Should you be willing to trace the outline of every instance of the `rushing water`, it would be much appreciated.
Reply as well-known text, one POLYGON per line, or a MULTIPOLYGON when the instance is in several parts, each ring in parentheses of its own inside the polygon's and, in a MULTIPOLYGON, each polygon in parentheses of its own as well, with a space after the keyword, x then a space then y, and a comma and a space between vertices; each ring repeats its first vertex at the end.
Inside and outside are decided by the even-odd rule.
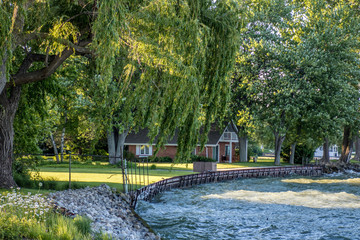
POLYGON ((151 202, 139 201, 137 208, 138 214, 159 234, 165 239, 262 239, 309 239, 313 240, 360 239, 360 175, 351 173, 346 175, 338 174, 314 178, 302 177, 280 178, 264 178, 244 179, 225 182, 200 185, 192 188, 172 190, 159 195, 151 202))

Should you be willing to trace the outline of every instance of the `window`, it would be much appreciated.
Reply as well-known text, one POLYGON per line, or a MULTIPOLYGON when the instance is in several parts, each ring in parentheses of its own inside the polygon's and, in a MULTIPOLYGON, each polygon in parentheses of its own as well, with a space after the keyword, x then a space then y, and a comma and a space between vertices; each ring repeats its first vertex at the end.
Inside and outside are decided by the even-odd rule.
POLYGON ((137 145, 136 148, 136 155, 141 155, 139 156, 144 155, 142 156, 147 155, 152 155, 152 146, 150 145, 137 145))
POLYGON ((224 132, 224 140, 231 140, 231 132, 224 132))
POLYGON ((225 156, 229 156, 230 154, 230 146, 229 145, 225 145, 225 156))
POLYGON ((149 146, 147 145, 141 145, 140 148, 140 154, 143 155, 149 155, 149 146))

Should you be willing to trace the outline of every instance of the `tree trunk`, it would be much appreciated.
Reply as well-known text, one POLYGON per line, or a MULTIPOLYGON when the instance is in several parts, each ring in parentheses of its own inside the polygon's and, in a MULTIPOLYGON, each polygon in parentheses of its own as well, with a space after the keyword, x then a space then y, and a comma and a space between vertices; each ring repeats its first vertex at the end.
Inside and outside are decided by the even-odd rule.
POLYGON ((115 134, 113 129, 112 131, 108 133, 108 138, 107 136, 108 144, 109 161, 110 164, 115 164, 116 151, 116 147, 115 134))
POLYGON ((329 149, 329 142, 328 138, 324 138, 323 149, 323 156, 321 160, 322 163, 328 163, 330 162, 329 149))
POLYGON ((117 146, 118 144, 117 151, 117 156, 121 158, 120 159, 118 159, 122 161, 123 159, 124 146, 125 140, 127 136, 129 131, 127 130, 124 131, 124 132, 118 135, 118 139, 117 146))
POLYGON ((123 154, 124 144, 126 137, 128 133, 128 130, 125 130, 123 133, 119 134, 119 130, 117 128, 113 128, 113 129, 108 135, 108 145, 109 159, 109 163, 112 164, 116 164, 121 161, 123 160, 123 154))
POLYGON ((350 136, 351 134, 351 130, 350 126, 345 126, 344 129, 343 139, 342 144, 342 148, 341 155, 339 161, 344 163, 348 163, 349 160, 351 156, 351 152, 352 148, 351 146, 352 144, 352 140, 350 136))
POLYGON ((276 165, 280 165, 280 155, 283 141, 285 140, 285 134, 283 137, 280 133, 276 132, 274 133, 275 137, 275 159, 274 164, 276 165))
MULTIPOLYGON (((7 56, 6 51, 3 55, 2 60, 0 63, 1 64, 0 67, 0 94, 1 94, 5 86, 7 81, 6 76, 6 66, 7 56)), ((1 60, 1 56, 0 58, 1 60)))
POLYGON ((296 146, 297 143, 295 142, 292 144, 291 145, 290 159, 289 163, 293 165, 294 165, 294 158, 295 154, 296 146))
POLYGON ((16 184, 13 178, 12 168, 13 158, 13 149, 14 133, 13 124, 15 115, 18 105, 20 99, 21 87, 16 87, 11 90, 5 89, 0 93, 0 188, 5 188, 16 187, 16 184), (11 91, 10 96, 6 92, 11 91))
POLYGON ((248 139, 246 135, 239 137, 239 152, 240 162, 247 162, 248 160, 248 139))
POLYGON ((64 151, 65 135, 65 130, 66 130, 65 126, 67 122, 67 114, 65 111, 65 117, 64 126, 62 130, 61 139, 60 151, 61 157, 61 163, 63 162, 64 158, 64 151))
POLYGON ((360 161, 360 140, 359 136, 355 136, 355 151, 356 153, 354 158, 355 160, 360 161))
POLYGON ((55 140, 54 139, 52 132, 50 132, 50 136, 54 150, 54 156, 55 154, 57 164, 61 163, 60 162, 59 159, 58 152, 55 140))

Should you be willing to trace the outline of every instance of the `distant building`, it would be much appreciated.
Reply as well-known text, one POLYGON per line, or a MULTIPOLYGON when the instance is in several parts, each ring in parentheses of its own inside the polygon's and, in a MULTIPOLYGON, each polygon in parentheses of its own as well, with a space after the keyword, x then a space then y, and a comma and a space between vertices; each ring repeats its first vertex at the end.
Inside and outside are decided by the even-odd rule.
MULTIPOLYGON (((331 158, 335 158, 339 157, 338 148, 338 146, 337 145, 333 145, 329 147, 329 157, 331 158)), ((317 158, 322 158, 323 156, 323 146, 322 146, 318 148, 317 148, 314 153, 314 157, 317 158)))
MULTIPOLYGON (((208 140, 205 145, 203 150, 200 152, 200 146, 196 147, 193 153, 197 155, 208 157, 214 159, 218 162, 233 162, 238 161, 238 156, 235 156, 235 146, 237 146, 238 138, 235 129, 237 128, 230 122, 224 129, 220 129, 214 124, 212 124, 210 131, 208 134, 208 140)), ((153 148, 155 144, 149 144, 148 130, 144 129, 137 132, 130 132, 126 138, 125 145, 128 146, 128 151, 132 153, 137 157, 149 157, 153 155, 153 148)), ((156 156, 161 157, 167 156, 174 159, 177 151, 177 139, 178 137, 176 133, 175 136, 165 145, 165 149, 161 149, 156 156)))

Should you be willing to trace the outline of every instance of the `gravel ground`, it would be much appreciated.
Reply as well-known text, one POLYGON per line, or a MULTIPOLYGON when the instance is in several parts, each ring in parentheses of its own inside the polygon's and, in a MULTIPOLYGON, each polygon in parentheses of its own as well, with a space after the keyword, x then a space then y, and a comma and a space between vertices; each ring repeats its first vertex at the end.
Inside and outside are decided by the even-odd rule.
POLYGON ((97 187, 62 191, 49 194, 49 197, 54 204, 59 208, 65 209, 71 214, 85 216, 92 220, 92 229, 97 232, 101 231, 112 236, 113 239, 140 240, 147 240, 160 239, 160 237, 151 232, 133 212, 130 207, 127 201, 123 200, 125 196, 117 193, 107 185, 104 184, 97 187))

